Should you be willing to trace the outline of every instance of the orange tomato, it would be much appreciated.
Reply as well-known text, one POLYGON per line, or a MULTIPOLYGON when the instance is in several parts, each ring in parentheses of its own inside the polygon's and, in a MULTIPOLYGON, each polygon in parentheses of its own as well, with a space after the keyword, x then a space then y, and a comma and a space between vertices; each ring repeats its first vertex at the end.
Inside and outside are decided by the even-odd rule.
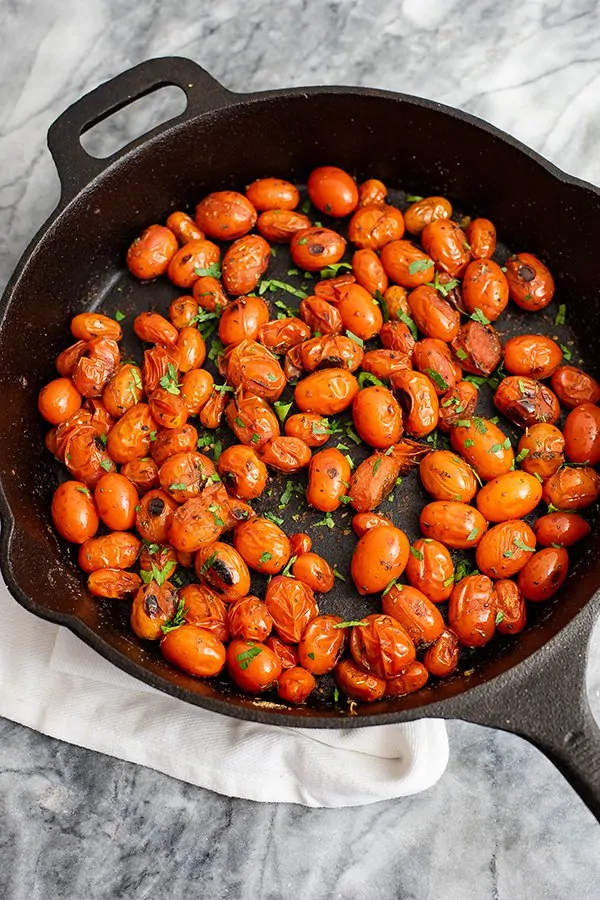
POLYGON ((551 477, 563 464, 565 460, 564 450, 565 442, 562 432, 556 426, 546 423, 539 423, 528 428, 519 440, 518 449, 518 458, 522 469, 530 474, 543 479, 551 477))
POLYGON ((337 232, 323 227, 311 227, 294 234, 290 242, 290 251, 294 264, 301 269, 311 272, 339 262, 345 252, 346 242, 337 232))
POLYGON ((113 531, 125 531, 134 527, 135 521, 135 507, 138 502, 138 492, 130 480, 122 474, 110 473, 101 477, 94 490, 94 498, 99 515, 103 523, 113 531))
POLYGON ((192 675, 199 677, 212 677, 218 674, 223 668, 225 664, 226 654, 224 645, 212 632, 192 624, 185 624, 175 629, 170 631, 162 637, 160 645, 161 652, 167 661, 192 675))
POLYGON ((61 377, 50 382, 41 389, 38 399, 38 408, 44 419, 52 424, 56 425, 67 420, 81 408, 82 398, 69 378, 61 377))
POLYGON ((534 532, 528 524, 521 520, 508 520, 493 526, 481 539, 477 548, 476 555, 477 566, 482 573, 494 579, 508 578, 517 573, 527 562, 531 555, 535 550, 536 540, 534 532))
POLYGON ((277 632, 284 641, 291 643, 298 643, 308 623, 318 615, 318 607, 313 592, 310 587, 302 582, 290 577, 279 575, 271 579, 266 589, 265 601, 277 632))
POLYGON ((235 241, 228 249, 223 259, 222 272, 223 285, 228 293, 234 295, 248 294, 255 289, 260 279, 267 269, 270 258, 270 246, 264 238, 258 235, 249 235, 235 241))
POLYGON ((478 509, 489 522, 500 522, 512 519, 523 518, 535 509, 542 497, 542 484, 536 477, 525 472, 511 471, 495 478, 488 482, 479 492, 476 499, 478 509))
POLYGON ((257 229, 262 237, 273 243, 289 243, 294 234, 312 227, 310 219, 305 215, 292 210, 276 209, 263 212, 258 218, 257 229))
POLYGON ((227 672, 237 686, 246 691, 253 693, 263 692, 276 684, 282 673, 282 666, 279 657, 265 644, 257 642, 235 639, 227 646, 226 657, 227 672))
POLYGON ((591 527, 578 513, 556 511, 540 517, 536 521, 533 526, 538 544, 543 547, 558 545, 569 547, 580 540, 588 536, 591 532, 591 527))
POLYGON ((352 270, 358 284, 367 290, 370 294, 374 294, 378 291, 382 292, 386 290, 388 286, 388 279, 384 269, 376 253, 370 249, 365 248, 355 251, 352 258, 352 270))
POLYGON ((477 218, 472 220, 466 229, 466 235, 471 247, 471 255, 473 259, 491 258, 496 248, 496 228, 490 220, 483 218, 477 218))
POLYGON ((415 288, 433 279, 434 273, 434 261, 418 246, 407 240, 394 240, 382 246, 380 259, 384 269, 390 280, 406 288, 415 288))
POLYGON ((399 241, 404 233, 404 220, 401 211, 390 205, 362 205, 353 215, 349 223, 348 232, 349 240, 360 249, 378 250, 391 242, 399 241))
POLYGON ((428 453, 420 462, 419 474, 424 488, 436 501, 451 500, 469 504, 477 492, 478 486, 477 479, 471 467, 460 457, 450 451, 441 450, 428 453))
POLYGON ((291 182, 273 177, 266 177, 256 180, 246 187, 246 197, 256 211, 277 210, 293 210, 298 204, 300 197, 298 190, 291 182))
POLYGON ((448 615, 449 624, 462 644, 469 647, 481 647, 488 643, 494 635, 496 614, 496 601, 493 584, 490 578, 485 575, 476 574, 463 578, 454 588, 449 602, 448 615))
POLYGON ((437 339, 446 343, 452 341, 459 333, 460 319, 458 311, 446 300, 441 297, 437 290, 427 284, 421 284, 411 291, 407 298, 411 315, 420 331, 428 337, 437 339))
POLYGON ((485 534, 487 527, 487 523, 479 511, 464 503, 451 501, 435 501, 423 507, 420 516, 420 527, 425 537, 430 537, 453 549, 468 549, 476 547, 480 542, 485 534))
POLYGON ((291 551, 289 539, 283 531, 274 523, 264 517, 258 517, 238 525, 234 532, 233 543, 235 548, 250 568, 269 575, 275 575, 283 569, 290 559, 291 551))
POLYGON ((508 472, 513 468, 514 456, 510 440, 501 429, 488 419, 474 416, 466 420, 460 419, 450 432, 450 442, 453 449, 459 454, 464 457, 482 479, 486 481, 508 472))
POLYGON ((569 559, 567 550, 563 547, 546 547, 532 555, 526 564, 520 571, 518 577, 518 586, 527 600, 535 602, 542 602, 548 599, 558 591, 566 579, 569 566, 569 559))
POLYGON ((583 403, 597 404, 600 400, 600 386, 594 378, 575 366, 566 365, 558 368, 553 374, 551 380, 551 386, 563 406, 570 410, 583 403))
POLYGON ((411 639, 416 645, 432 643, 439 638, 444 629, 444 621, 440 612, 427 596, 415 587, 397 584, 392 586, 382 599, 382 609, 385 614, 394 618, 405 630, 411 639))
POLYGON ((314 413, 326 416, 340 413, 351 405, 359 389, 357 380, 348 370, 340 368, 330 368, 315 372, 300 381, 296 386, 294 393, 294 401, 300 411, 314 413))
POLYGON ((131 274, 141 280, 148 280, 156 278, 166 272, 172 259, 178 248, 177 240, 170 229, 160 225, 152 225, 145 229, 141 236, 135 239, 128 249, 126 261, 131 274))
POLYGON ((445 218, 435 219, 425 226, 421 235, 421 240, 425 251, 435 262, 439 268, 445 271, 453 278, 462 276, 470 258, 469 245, 465 234, 457 223, 445 218))
POLYGON ((438 219, 448 219, 452 214, 452 205, 446 198, 438 196, 431 196, 412 202, 404 213, 404 219, 407 229, 411 234, 420 235, 429 223, 438 219))
POLYGON ((398 441, 402 433, 402 412, 398 403, 391 391, 382 386, 373 386, 362 389, 353 400, 352 411, 353 421, 357 432, 363 441, 373 447, 380 449, 386 449, 398 441))
POLYGON ((171 258, 168 268, 168 276, 175 285, 182 288, 189 288, 197 281, 200 276, 197 271, 204 272, 219 264, 221 255, 218 246, 208 240, 193 240, 183 245, 171 258))
POLYGON ((100 523, 98 513, 90 491, 83 482, 71 480, 59 485, 54 494, 51 507, 51 515, 54 526, 62 538, 72 543, 82 544, 96 534, 100 523))
POLYGON ((342 503, 342 498, 346 496, 351 476, 351 468, 349 462, 342 452, 335 448, 327 448, 316 453, 312 458, 309 465, 306 495, 307 502, 315 508, 325 512, 331 512, 337 509, 342 503))
POLYGON ((204 238, 204 234, 196 225, 193 219, 185 213, 180 211, 175 211, 169 215, 166 221, 167 227, 174 233, 180 244, 184 244, 194 240, 200 240, 204 238))
POLYGON ((571 511, 585 508, 595 502, 600 494, 600 478, 591 467, 572 467, 566 466, 561 468, 544 483, 543 490, 543 501, 559 510, 571 511))
POLYGON ((358 189, 359 201, 358 206, 377 205, 384 205, 387 198, 387 188, 379 179, 368 179, 360 185, 358 189))
POLYGON ((266 604, 257 597, 253 596, 245 596, 231 604, 228 610, 228 624, 231 637, 254 641, 266 641, 273 627, 273 623, 266 604))
POLYGON ((468 265, 464 273, 462 285, 462 296, 464 305, 467 312, 473 314, 479 310, 489 321, 495 321, 505 309, 509 300, 509 290, 507 280, 500 266, 489 258, 475 260, 468 265))
POLYGON ((405 569, 409 556, 409 542, 404 532, 394 526, 384 526, 369 529, 359 540, 354 550, 351 563, 351 574, 359 594, 364 595, 383 591, 393 581, 399 578, 405 569))
POLYGON ((560 346, 553 340, 545 336, 534 334, 523 334, 510 338, 504 346, 504 365, 507 371, 513 375, 528 376, 539 379, 548 379, 561 364, 563 356, 560 346))
POLYGON ((433 603, 439 603, 448 599, 454 586, 454 566, 449 552, 443 544, 430 538, 420 538, 412 544, 405 572, 409 584, 421 592, 433 603))
POLYGON ((430 674, 422 663, 415 661, 400 675, 386 681, 385 695, 391 696, 401 697, 420 690, 427 682, 430 674))
POLYGON ((385 679, 396 677, 404 672, 415 660, 416 651, 411 638, 397 620, 388 615, 375 614, 364 617, 362 625, 352 627, 350 639, 350 650, 355 663, 365 670, 385 679))
POLYGON ((333 670, 344 649, 345 641, 344 629, 336 627, 343 622, 339 617, 330 615, 322 615, 314 617, 305 628, 298 646, 298 655, 301 665, 315 675, 323 675, 333 670))
POLYGON ((135 564, 141 545, 141 541, 133 535, 127 532, 111 532, 110 534, 91 538, 81 544, 78 556, 78 563, 81 569, 88 573, 98 569, 109 568, 119 568, 126 569, 130 568, 135 564))
POLYGON ((432 432, 437 426, 439 415, 439 403, 435 388, 430 379, 422 373, 407 369, 398 372, 391 377, 391 385, 398 398, 403 414, 404 426, 407 433, 416 437, 423 437, 432 432))
POLYGON ((386 680, 366 671, 349 659, 344 659, 336 664, 334 671, 334 677, 339 690, 350 699, 360 702, 373 702, 383 697, 386 690, 386 680))
POLYGON ((208 195, 196 206, 195 215, 196 225, 209 237, 220 240, 234 240, 243 236, 255 225, 257 218, 256 210, 250 201, 240 193, 233 191, 218 191, 208 195))
POLYGON ((458 664, 460 649, 457 635, 450 628, 446 628, 437 640, 426 652, 423 658, 424 667, 433 675, 441 678, 446 677, 456 670, 458 664))
POLYGON ((597 465, 600 461, 600 409, 593 404, 588 403, 579 405, 569 413, 563 427, 563 432, 565 443, 565 454, 571 463, 585 463, 591 466, 597 465))
POLYGON ((266 486, 268 476, 266 466, 251 448, 244 445, 234 445, 223 450, 218 461, 218 471, 227 489, 241 499, 248 500, 254 499, 262 494, 266 486))
POLYGON ((522 309, 529 311, 537 311, 546 307, 551 301, 554 294, 554 280, 546 266, 534 255, 527 253, 521 253, 510 256, 506 263, 506 277, 508 282, 511 299, 522 309))
POLYGON ((309 695, 316 687, 316 682, 314 676, 304 668, 298 666, 284 670, 278 681, 277 686, 278 696, 284 701, 298 705, 305 703, 309 695))
POLYGON ((309 176, 307 183, 307 188, 310 199, 314 206, 322 212, 337 218, 345 217, 353 211, 358 203, 358 190, 354 179, 342 169, 334 166, 323 166, 313 170, 309 176))
POLYGON ((526 606, 523 594, 517 583, 509 579, 502 579, 495 582, 494 588, 496 597, 496 626, 498 631, 504 634, 516 634, 523 630, 526 620, 526 606))

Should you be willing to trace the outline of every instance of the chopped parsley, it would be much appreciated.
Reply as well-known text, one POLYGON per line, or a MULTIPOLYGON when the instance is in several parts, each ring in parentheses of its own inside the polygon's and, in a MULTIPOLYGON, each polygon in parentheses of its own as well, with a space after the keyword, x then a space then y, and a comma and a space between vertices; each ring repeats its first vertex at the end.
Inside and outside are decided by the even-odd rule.
POLYGON ((405 324, 409 329, 415 341, 417 340, 418 335, 416 326, 412 318, 400 309, 397 312, 397 316, 399 320, 405 324))
POLYGON ((220 508, 216 503, 211 503, 207 509, 212 513, 215 524, 220 527, 225 527, 225 523, 220 516, 220 508))
POLYGON ((344 582, 346 581, 346 578, 340 573, 338 569, 334 567, 332 570, 335 578, 344 582))
POLYGON ((533 552, 534 548, 529 546, 522 541, 518 538, 515 538, 513 542, 518 548, 524 550, 524 551, 533 552))
POLYGON ((346 335, 361 347, 364 347, 364 341, 350 330, 346 330, 346 335))
POLYGON ((264 518, 265 518, 279 526, 283 524, 284 520, 280 517, 268 511, 264 513, 264 518))
POLYGON ((196 275, 200 277, 211 276, 209 277, 219 278, 221 275, 221 266, 218 262, 210 265, 205 269, 196 267, 194 270, 196 275))
POLYGON ((291 574, 291 570, 294 564, 297 560, 297 555, 291 556, 288 562, 282 571, 282 575, 286 577, 295 577, 291 574))
POLYGON ((208 557, 202 565, 200 571, 201 575, 206 573, 212 566, 217 556, 217 552, 215 551, 208 557))
POLYGON ((169 486, 169 491, 187 491, 189 487, 189 486, 182 482, 177 482, 179 483, 174 483, 169 486))
POLYGON ((516 458, 516 462, 520 463, 521 462, 529 455, 530 451, 528 448, 523 448, 518 454, 516 458))
POLYGON ((275 411, 279 419, 283 424, 293 404, 293 400, 287 403, 283 401, 275 401, 274 405, 275 411))
POLYGON ((424 554, 414 546, 410 546, 410 551, 411 555, 421 561, 424 559, 424 554))
POLYGON ((259 562, 261 563, 265 563, 272 559, 274 555, 267 551, 264 551, 259 558, 259 562))
POLYGON ((468 542, 469 541, 474 541, 477 536, 479 532, 479 529, 476 525, 471 531, 467 537, 468 542))
POLYGON ((458 348, 455 350, 455 354, 460 360, 464 360, 468 358, 468 354, 462 348, 458 348))
POLYGON ((557 311, 554 322, 555 325, 564 325, 566 318, 566 304, 560 304, 557 311))
POLYGON ((287 283, 274 279, 260 281, 261 282, 258 293, 262 296, 266 291, 273 292, 277 290, 282 290, 293 295, 300 299, 304 299, 309 296, 306 292, 287 283))
POLYGON ((368 625, 367 621, 357 620, 350 620, 339 623, 334 624, 332 627, 336 629, 351 627, 364 627, 368 625))
POLYGON ((161 626, 161 630, 166 634, 178 628, 185 623, 185 615, 188 611, 184 608, 185 604, 183 597, 179 602, 176 612, 171 619, 161 626))
POLYGON ((497 625, 501 623, 504 619, 505 615, 503 611, 498 611, 495 618, 495 624, 497 625))
POLYGON ((483 325, 489 325, 491 320, 489 320, 479 308, 476 308, 470 317, 473 320, 478 322, 483 325))
POLYGON ((358 376, 358 380, 359 388, 361 389, 368 383, 379 386, 384 386, 384 382, 371 373, 362 371, 358 376))
POLYGON ((426 271, 434 265, 433 260, 426 258, 420 258, 412 261, 409 265, 408 270, 410 275, 412 275, 426 271))
POLYGON ((100 465, 104 470, 108 472, 111 471, 112 465, 111 461, 109 460, 101 460, 100 465))
POLYGON ((437 372, 430 368, 425 368, 424 372, 439 389, 445 391, 449 390, 449 386, 442 376, 437 372))
POLYGON ((323 518, 319 521, 314 524, 314 527, 319 527, 324 526, 330 528, 328 529, 333 529, 335 526, 335 522, 331 514, 332 513, 327 512, 323 518))
POLYGON ((119 322, 119 323, 125 319, 125 314, 123 313, 119 310, 117 310, 114 317, 117 322, 119 322))
POLYGON ((443 297, 447 297, 450 292, 459 285, 459 281, 456 279, 452 279, 445 283, 442 283, 439 278, 439 274, 435 271, 433 282, 427 282, 426 285, 432 287, 438 291, 443 297))
POLYGON ((342 262, 338 263, 332 264, 325 268, 320 271, 320 275, 322 279, 329 279, 336 276, 341 269, 352 269, 352 265, 346 262, 342 262))
POLYGON ((169 393, 175 395, 180 395, 180 387, 177 381, 177 371, 173 363, 169 363, 167 369, 167 373, 160 378, 159 385, 169 393))
POLYGON ((251 661, 257 657, 262 651, 260 647, 253 645, 248 649, 237 655, 236 658, 240 665, 240 669, 245 670, 247 669, 251 661))
POLYGON ((572 353, 570 349, 568 347, 561 343, 562 344, 559 344, 561 350, 564 357, 567 362, 571 360, 572 358, 572 353))

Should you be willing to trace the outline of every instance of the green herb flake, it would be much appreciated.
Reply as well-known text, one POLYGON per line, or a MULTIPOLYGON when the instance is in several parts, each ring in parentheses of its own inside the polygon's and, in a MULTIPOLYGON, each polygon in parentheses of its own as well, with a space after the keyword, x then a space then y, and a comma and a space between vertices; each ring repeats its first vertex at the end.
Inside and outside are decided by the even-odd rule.
POLYGON ((92 496, 91 495, 89 490, 87 487, 83 487, 77 486, 76 490, 81 493, 88 497, 92 496))
POLYGON ((323 518, 319 521, 314 524, 314 527, 319 527, 324 526, 330 528, 328 529, 333 529, 335 526, 335 522, 331 514, 332 513, 327 512, 323 518))
POLYGON ((173 363, 168 363, 167 372, 159 381, 160 386, 169 393, 175 395, 180 395, 180 386, 177 381, 177 371, 173 363))
POLYGON ((155 441, 157 440, 157 432, 158 431, 154 430, 150 432, 149 437, 150 441, 154 442, 155 441))
POLYGON ((381 464, 381 458, 377 458, 379 459, 376 459, 373 465, 372 472, 374 476, 377 472, 381 464))
POLYGON ((361 620, 351 620, 337 623, 332 626, 334 629, 338 629, 350 627, 365 627, 369 624, 365 621, 361 620))
POLYGON ((166 634, 178 628, 185 623, 185 616, 188 611, 184 608, 185 602, 183 598, 178 601, 179 603, 177 609, 173 617, 160 627, 164 634, 166 634))
POLYGON ((570 349, 568 347, 561 343, 562 344, 559 344, 561 350, 564 357, 567 362, 571 360, 572 358, 572 353, 570 349))
POLYGON ((111 460, 103 460, 100 462, 100 466, 107 472, 111 471, 112 467, 112 463, 111 460))
POLYGON ((400 309, 397 312, 397 316, 399 320, 405 324, 409 329, 415 341, 417 340, 418 336, 417 328, 412 318, 400 309))
POLYGON ((442 376, 437 372, 430 368, 425 368, 424 372, 436 386, 441 390, 445 391, 449 390, 449 386, 442 376))
POLYGON ((352 427, 348 425, 345 430, 347 435, 355 444, 359 445, 361 442, 361 440, 352 428, 352 427))
POLYGON ((488 429, 483 419, 479 417, 475 417, 473 421, 474 421, 475 430, 479 433, 483 435, 487 433, 488 429))
POLYGON ((275 401, 274 405, 275 411, 279 419, 283 424, 293 404, 293 400, 288 403, 281 401, 275 401))
POLYGON ((220 527, 225 527, 225 523, 220 516, 220 508, 216 503, 211 503, 207 509, 212 513, 215 524, 220 527))
POLYGON ((518 385, 519 391, 521 395, 526 395, 527 391, 527 389, 522 379, 523 378, 518 378, 518 385))
POLYGON ((504 619, 505 615, 503 611, 498 611, 495 618, 495 624, 497 625, 501 623, 504 619))
POLYGON ((470 317, 473 320, 478 322, 483 325, 489 325, 490 321, 479 308, 476 308, 470 317))
POLYGON ((351 331, 350 330, 346 330, 346 335, 361 347, 364 347, 364 341, 356 335, 351 331))
POLYGON ((471 531, 467 537, 468 542, 469 541, 474 541, 477 536, 479 532, 479 528, 478 527, 474 527, 471 531))
POLYGON ((253 645, 248 649, 237 655, 236 658, 240 665, 240 669, 245 670, 247 669, 251 661, 257 657, 262 651, 260 647, 253 645))
POLYGON ((560 304, 554 320, 554 324, 558 326, 560 325, 564 325, 566 320, 566 304, 560 304))
POLYGON ((187 491, 189 486, 182 482, 178 482, 180 483, 174 483, 169 486, 169 491, 187 491))
POLYGON ((468 354, 461 348, 459 348, 455 350, 455 354, 460 360, 464 360, 468 358, 468 354))
POLYGON ((380 386, 385 386, 383 381, 382 381, 374 375, 368 372, 362 371, 358 376, 358 383, 360 389, 364 388, 365 384, 370 384, 380 386))
POLYGON ((286 577, 295 577, 291 574, 291 570, 294 564, 297 560, 297 555, 295 555, 290 558, 288 562, 282 571, 281 574, 286 577))
POLYGON ((334 567, 332 570, 335 578, 344 582, 346 581, 346 578, 340 573, 338 569, 334 567))
POLYGON ((468 439, 464 441, 464 448, 467 449, 475 444, 475 441, 472 439, 468 439))
POLYGON ((272 559, 274 555, 267 551, 264 551, 259 558, 259 562, 261 563, 265 563, 272 559))
POLYGON ((117 322, 119 322, 119 323, 125 319, 125 314, 123 313, 119 310, 117 310, 114 317, 117 322))
POLYGON ((443 585, 444 587, 448 587, 454 583, 454 577, 455 579, 454 573, 446 579, 444 580, 443 585))
POLYGON ((406 195, 406 201, 411 204, 413 203, 422 201, 424 199, 422 196, 416 195, 406 195))
POLYGON ((238 416, 237 415, 234 419, 234 424, 241 428, 245 428, 246 427, 242 419, 238 416))
POLYGON ((443 297, 447 297, 451 292, 455 288, 461 283, 456 279, 451 279, 445 283, 441 282, 439 275, 436 271, 435 273, 433 282, 426 282, 427 285, 437 290, 443 297))
POLYGON ((352 269, 352 265, 346 262, 341 262, 339 263, 332 264, 325 268, 320 271, 320 277, 323 279, 329 279, 336 276, 338 272, 342 269, 352 269))
POLYGON ((547 508, 547 513, 551 513, 554 512, 559 511, 557 507, 550 503, 547 508))
POLYGON ((208 276, 216 278, 220 278, 221 274, 221 266, 218 262, 212 264, 206 269, 196 267, 194 270, 196 275, 200 277, 204 277, 208 276))
POLYGON ((506 450, 510 450, 511 448, 511 442, 509 437, 506 437, 505 441, 503 442, 502 447, 506 450))
POLYGON ((397 578, 393 578, 388 584, 382 593, 382 597, 386 596, 389 591, 397 584, 397 578))
POLYGON ((513 558, 515 552, 509 549, 503 552, 503 557, 508 558, 513 558))
POLYGON ((424 560, 424 554, 414 546, 410 546, 410 551, 411 555, 418 559, 420 561, 424 560))
POLYGON ((522 541, 518 538, 515 538, 513 542, 518 548, 528 552, 533 552, 535 548, 529 546, 522 541))
POLYGON ((529 455, 530 451, 528 448, 523 448, 518 454, 516 458, 516 462, 519 463, 521 462, 529 455))
POLYGON ((255 432, 254 431, 251 437, 251 443, 254 444, 258 443, 260 440, 260 435, 255 432))
POLYGON ((434 265, 433 260, 426 258, 413 260, 409 265, 408 270, 410 275, 418 274, 425 271, 429 269, 434 265))
POLYGON ((212 566, 217 556, 217 552, 215 550, 205 561, 201 566, 200 575, 205 574, 212 566))
POLYGON ((487 451, 487 453, 496 453, 502 450, 503 448, 503 444, 497 443, 490 447, 487 451))
POLYGON ((315 659, 315 655, 313 652, 309 652, 308 654, 307 652, 307 657, 313 660, 315 659))

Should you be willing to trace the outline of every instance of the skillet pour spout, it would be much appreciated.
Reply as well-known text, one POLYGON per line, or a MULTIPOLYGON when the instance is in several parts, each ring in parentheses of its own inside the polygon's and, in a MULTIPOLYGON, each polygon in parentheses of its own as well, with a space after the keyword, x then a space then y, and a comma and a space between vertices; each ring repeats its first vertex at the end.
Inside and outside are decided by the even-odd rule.
MULTIPOLYGON (((327 701, 307 708, 289 708, 239 695, 224 684, 207 683, 172 669, 131 633, 122 615, 88 595, 82 576, 47 523, 56 473, 44 450, 42 428, 36 412, 37 390, 53 375, 51 361, 62 349, 69 318, 90 308, 123 309, 130 320, 148 305, 148 291, 132 284, 124 265, 124 249, 149 222, 162 220, 174 209, 189 209, 207 191, 244 185, 265 174, 303 181, 314 166, 333 163, 361 177, 377 177, 390 185, 449 197, 460 209, 492 218, 515 251, 527 248, 550 262, 562 302, 577 299, 572 331, 586 370, 598 369, 595 337, 600 327, 596 257, 600 234, 600 191, 566 175, 519 142, 466 113, 406 95, 348 87, 311 87, 245 95, 230 93, 190 59, 164 58, 147 61, 102 85, 68 108, 51 127, 47 139, 63 185, 59 205, 27 248, 3 295, 0 331, 0 393, 4 399, 0 453, 0 567, 14 599, 33 613, 69 628, 104 657, 138 679, 176 697, 223 714, 271 724, 308 727, 360 727, 428 717, 456 718, 511 731, 529 740, 550 757, 600 820, 600 739, 584 693, 587 646, 600 606, 600 535, 594 533, 560 593, 509 644, 483 651, 472 671, 408 696, 356 707, 355 716, 327 701), (187 95, 186 111, 103 160, 90 157, 79 143, 81 134, 119 109, 166 85, 178 85, 187 95), (93 243, 85 238, 91 221, 96 232, 93 243)), ((338 566, 349 564, 336 534, 328 534, 318 548, 338 566)), ((333 599, 344 618, 354 619, 356 597, 341 583, 333 599)), ((170 303, 168 288, 155 284, 151 302, 170 303)), ((413 499, 408 488, 403 500, 410 511, 423 501, 416 487, 413 499)))

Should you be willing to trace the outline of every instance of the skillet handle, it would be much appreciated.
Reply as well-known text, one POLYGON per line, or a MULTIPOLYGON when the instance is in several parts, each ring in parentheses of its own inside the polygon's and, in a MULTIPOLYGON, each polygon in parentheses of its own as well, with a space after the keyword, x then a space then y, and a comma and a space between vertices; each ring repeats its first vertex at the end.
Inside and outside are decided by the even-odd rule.
POLYGON ((498 678, 458 698, 465 702, 459 714, 461 718, 515 733, 536 746, 554 763, 600 822, 600 729, 591 712, 586 691, 586 670, 590 638, 600 610, 600 595, 595 595, 574 619, 570 622, 547 644, 525 661, 498 678))
POLYGON ((180 57, 162 57, 148 60, 120 74, 91 91, 73 104, 53 123, 48 132, 48 144, 61 181, 63 201, 68 200, 116 160, 135 145, 183 120, 227 105, 235 95, 231 93, 202 68, 191 60, 180 57), (112 155, 102 159, 89 155, 80 144, 80 136, 94 126, 122 108, 162 87, 171 85, 179 86, 187 96, 187 106, 182 114, 157 127, 112 155))

